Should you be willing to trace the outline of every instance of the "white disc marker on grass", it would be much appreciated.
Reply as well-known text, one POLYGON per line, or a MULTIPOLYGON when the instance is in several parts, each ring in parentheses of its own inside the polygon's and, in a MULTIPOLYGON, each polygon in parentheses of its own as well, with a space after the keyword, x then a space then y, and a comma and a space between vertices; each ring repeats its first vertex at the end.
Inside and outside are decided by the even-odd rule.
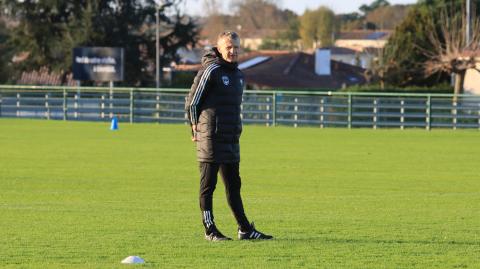
POLYGON ((130 256, 121 261, 122 264, 142 264, 146 262, 141 258, 142 257, 137 256, 130 256))

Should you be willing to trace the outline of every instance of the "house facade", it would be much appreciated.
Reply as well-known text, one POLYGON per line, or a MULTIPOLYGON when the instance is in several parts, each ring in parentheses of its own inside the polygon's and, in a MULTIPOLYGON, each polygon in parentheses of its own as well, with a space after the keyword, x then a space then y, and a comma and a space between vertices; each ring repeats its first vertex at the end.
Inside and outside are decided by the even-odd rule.
POLYGON ((335 46, 339 47, 348 48, 357 51, 361 52, 368 48, 375 48, 379 49, 384 48, 391 34, 391 31, 378 31, 356 30, 358 31, 344 32, 340 33, 337 38, 335 42, 335 46))
POLYGON ((480 59, 479 57, 477 65, 477 69, 469 69, 466 74, 464 84, 464 89, 465 93, 480 95, 480 59))

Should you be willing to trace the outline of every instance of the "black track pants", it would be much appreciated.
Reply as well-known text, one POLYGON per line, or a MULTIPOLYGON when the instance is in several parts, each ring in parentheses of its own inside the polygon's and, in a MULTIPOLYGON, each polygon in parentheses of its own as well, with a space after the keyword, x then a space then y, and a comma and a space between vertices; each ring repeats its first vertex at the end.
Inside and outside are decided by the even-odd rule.
POLYGON ((225 186, 227 201, 233 213, 239 227, 243 230, 247 230, 251 227, 244 212, 244 209, 240 193, 241 185, 241 179, 239 173, 239 163, 232 163, 224 164, 199 162, 200 176, 200 207, 202 211, 203 222, 206 228, 213 224, 213 209, 212 200, 214 191, 216 187, 218 170, 221 174, 225 186))

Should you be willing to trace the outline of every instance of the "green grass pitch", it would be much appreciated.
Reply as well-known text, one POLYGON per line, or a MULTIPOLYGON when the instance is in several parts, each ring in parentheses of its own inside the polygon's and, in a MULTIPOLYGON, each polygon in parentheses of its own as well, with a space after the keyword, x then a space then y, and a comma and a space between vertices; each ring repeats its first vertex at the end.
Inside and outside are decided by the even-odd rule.
MULTIPOLYGON (((235 241, 216 243, 204 241, 198 202, 198 171, 193 144, 185 125, 133 124, 121 123, 119 131, 109 131, 109 123, 0 119, 0 268, 127 268, 119 262, 129 255, 138 255, 146 260, 145 268, 480 268, 480 132, 476 130, 467 131, 437 130, 361 130, 245 126, 241 142, 242 154, 241 169, 243 199, 248 217, 255 222, 258 229, 276 236, 276 240, 259 242, 235 241)), ((219 181, 214 199, 215 218, 220 230, 231 237, 236 237, 236 225, 226 203, 223 183, 219 181)))

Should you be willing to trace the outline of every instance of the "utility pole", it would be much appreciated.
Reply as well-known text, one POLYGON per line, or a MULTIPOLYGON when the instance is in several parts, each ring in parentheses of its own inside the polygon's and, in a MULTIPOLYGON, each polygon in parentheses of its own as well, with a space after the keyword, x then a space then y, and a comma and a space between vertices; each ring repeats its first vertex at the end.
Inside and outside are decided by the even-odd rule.
POLYGON ((157 5, 156 12, 156 88, 158 89, 160 86, 160 72, 159 67, 160 69, 159 54, 159 8, 157 5))
POLYGON ((160 35, 159 31, 160 25, 159 27, 160 21, 159 23, 160 17, 160 11, 162 11, 167 7, 172 6, 170 5, 174 4, 168 1, 163 1, 161 2, 165 2, 160 5, 157 5, 156 8, 156 88, 160 88, 160 44, 159 39, 160 39, 159 35, 160 35))
POLYGON ((470 44, 471 28, 471 0, 466 0, 466 41, 466 46, 467 48, 470 44))

